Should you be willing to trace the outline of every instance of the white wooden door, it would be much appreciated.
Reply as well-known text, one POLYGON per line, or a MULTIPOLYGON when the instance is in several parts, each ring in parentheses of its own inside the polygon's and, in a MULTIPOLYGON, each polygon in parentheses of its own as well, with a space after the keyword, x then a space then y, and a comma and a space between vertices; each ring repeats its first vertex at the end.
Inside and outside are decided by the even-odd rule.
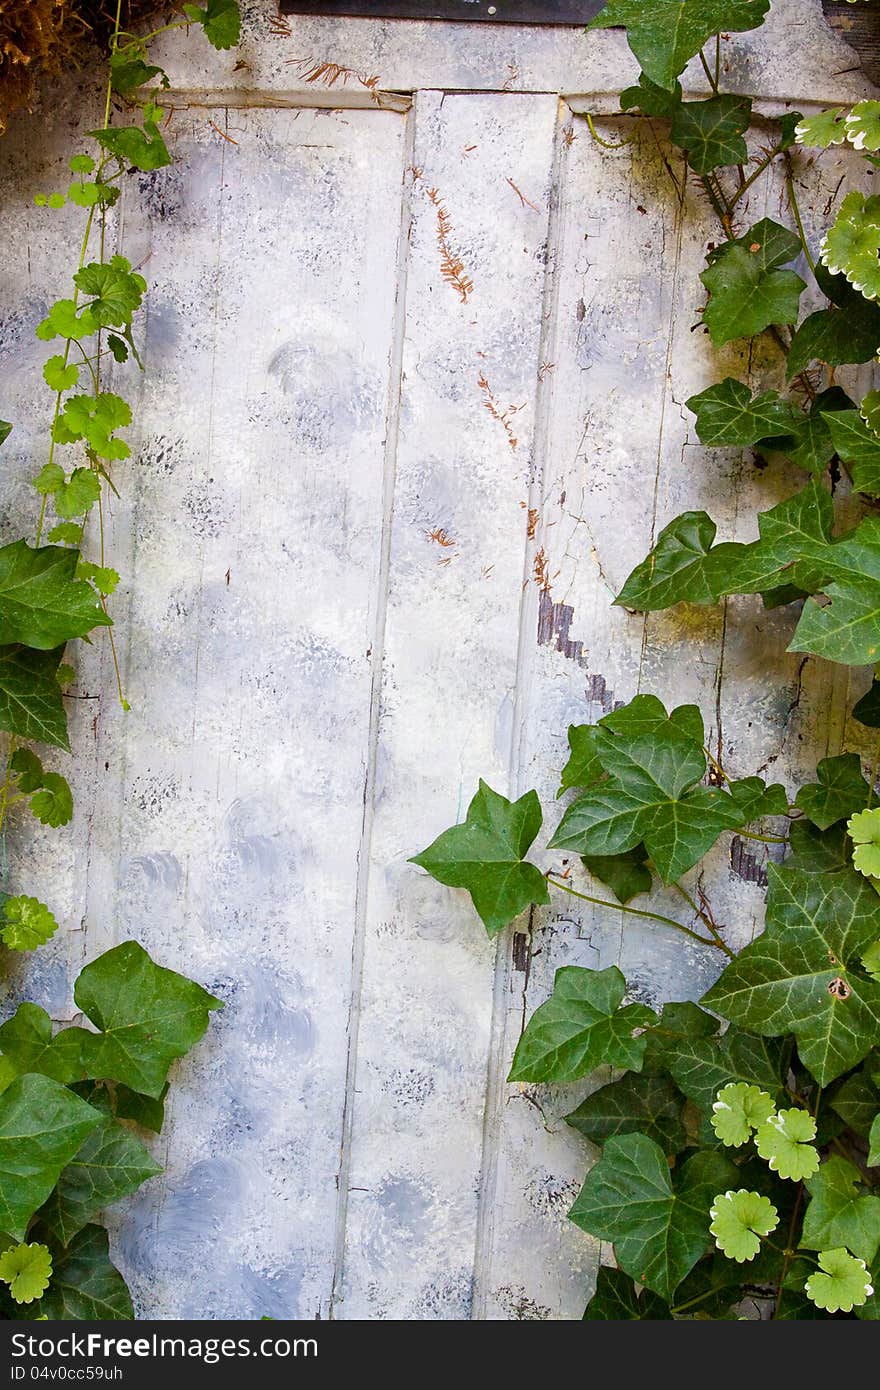
MULTIPOLYGON (((70 931, 34 959, 26 985, 60 1019, 71 1018, 70 981, 80 964, 116 940, 137 936, 161 962, 192 974, 227 1002, 191 1061, 179 1069, 159 1150, 168 1170, 114 1217, 114 1249, 145 1317, 579 1318, 600 1252, 565 1216, 592 1154, 561 1119, 574 1098, 504 1084, 513 1045, 560 963, 621 964, 637 996, 652 1003, 709 985, 713 962, 657 930, 560 903, 491 945, 463 895, 442 888, 405 861, 462 814, 480 776, 505 793, 536 786, 551 803, 569 722, 595 718, 640 689, 700 704, 714 740, 737 775, 763 764, 791 782, 843 736, 829 709, 830 668, 796 656, 778 660, 790 618, 741 599, 726 610, 631 617, 610 601, 661 525, 686 507, 705 507, 733 537, 768 491, 745 457, 700 448, 682 400, 728 370, 764 380, 770 364, 712 352, 697 323, 699 269, 712 225, 695 198, 681 217, 650 140, 610 152, 592 141, 583 112, 613 134, 617 92, 637 71, 619 32, 298 17, 280 34, 270 0, 252 0, 239 53, 208 55, 197 37, 168 45, 175 166, 127 182, 118 229, 119 245, 150 279, 144 376, 135 384, 137 445, 112 514, 112 550, 125 577, 116 607, 130 714, 115 706, 105 646, 81 661, 75 726, 78 816, 67 835, 25 836, 10 851, 51 866, 53 900, 70 931), (350 70, 333 83, 309 77, 328 61, 350 70)), ((78 126, 96 124, 80 98, 59 91, 40 125, 22 123, 3 142, 3 410, 18 426, 4 453, 6 527, 29 514, 28 473, 40 458, 48 422, 33 327, 64 282, 77 227, 32 208, 33 192, 56 186, 78 126)), ((866 94, 850 51, 824 27, 819 0, 779 0, 765 29, 737 38, 735 86, 768 103, 842 102, 866 94)), ((742 940, 760 923, 762 862, 735 840, 712 856, 712 894, 742 940)), ((804 176, 835 194, 833 157, 804 176)))

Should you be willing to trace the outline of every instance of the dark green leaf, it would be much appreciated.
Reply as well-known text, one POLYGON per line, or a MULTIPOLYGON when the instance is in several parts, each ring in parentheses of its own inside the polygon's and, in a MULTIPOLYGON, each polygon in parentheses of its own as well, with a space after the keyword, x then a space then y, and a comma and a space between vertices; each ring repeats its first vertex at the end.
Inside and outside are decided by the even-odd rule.
POLYGON ((748 158, 748 149, 742 137, 751 120, 751 102, 748 98, 726 94, 713 96, 706 100, 680 104, 673 117, 670 134, 672 142, 687 153, 690 165, 699 174, 706 174, 719 167, 745 163, 748 158))
POLYGON ((57 672, 64 649, 61 645, 53 651, 40 651, 16 645, 0 647, 0 729, 23 739, 46 743, 69 751, 66 715, 57 676, 57 672))
POLYGON ((814 1250, 827 1250, 845 1246, 850 1252, 870 1266, 880 1245, 880 1197, 863 1194, 860 1170, 836 1153, 826 1159, 813 1177, 805 1181, 811 1199, 806 1209, 800 1246, 814 1250))
POLYGON ((666 1155, 675 1155, 687 1146, 688 1137, 681 1117, 685 1098, 666 1077, 628 1073, 620 1079, 595 1091, 566 1117, 566 1122, 595 1143, 601 1144, 617 1134, 642 1133, 657 1143, 666 1155))
POLYGON ((800 374, 816 360, 832 366, 867 362, 872 359, 880 343, 880 307, 851 290, 842 307, 833 307, 811 313, 796 330, 789 350, 787 373, 789 379, 800 374))
POLYGON ((52 772, 46 772, 43 776, 41 789, 31 796, 30 807, 32 814, 42 823, 56 828, 69 823, 73 814, 73 799, 70 786, 62 775, 52 772))
POLYGON ((626 989, 626 981, 616 966, 600 971, 574 966, 565 966, 556 971, 553 994, 532 1016, 517 1046, 509 1077, 509 1081, 570 1082, 586 1076, 601 1064, 638 1069, 645 1049, 645 1038, 634 1036, 635 1031, 656 1022, 655 1014, 642 1004, 621 1005, 626 989))
POLYGON ((880 1091, 872 1079, 870 1073, 870 1069, 866 1066, 846 1079, 834 1092, 828 1102, 831 1108, 854 1133, 864 1138, 868 1137, 874 1119, 880 1111, 880 1091))
POLYGON ((588 786, 603 776, 603 769, 595 753, 594 744, 597 732, 597 725, 571 725, 568 731, 568 737, 570 756, 562 772, 559 795, 570 788, 588 786))
POLYGON ((668 1071, 671 1060, 686 1040, 700 1041, 713 1037, 719 1031, 719 1020, 690 1001, 681 1003, 675 1002, 663 1004, 659 1023, 645 1032, 646 1044, 642 1070, 646 1074, 659 1075, 668 1071))
POLYGON ((583 1316, 584 1320, 669 1320, 671 1316, 667 1305, 649 1290, 644 1289, 637 1295, 633 1279, 621 1270, 600 1266, 597 1275, 595 1292, 583 1316))
POLYGON ((149 171, 171 164, 171 157, 158 127, 154 121, 145 120, 143 128, 135 126, 91 131, 87 133, 122 162, 141 170, 149 171))
POLYGON ((791 856, 786 862, 790 866, 806 872, 824 874, 851 867, 851 847, 843 825, 838 825, 825 833, 805 820, 792 821, 789 831, 789 841, 791 856))
POLYGON ((826 575, 833 582, 823 584, 824 600, 809 599, 805 606, 788 650, 808 652, 848 665, 873 665, 880 657, 880 519, 869 515, 852 532, 828 548, 823 563, 826 575))
POLYGON ((56 547, 31 548, 23 539, 0 548, 0 644, 18 644, 43 650, 50 650, 58 647, 71 638, 84 636, 95 627, 110 624, 110 619, 102 610, 98 596, 87 583, 74 577, 78 558, 77 551, 56 547))
POLYGON ((790 402, 781 400, 777 392, 767 391, 753 398, 748 386, 731 377, 686 400, 686 407, 695 414, 697 433, 702 443, 711 446, 748 447, 765 438, 788 434, 799 427, 804 413, 793 408, 790 402))
POLYGON ((144 56, 127 54, 123 51, 112 54, 110 60, 110 77, 113 90, 122 95, 127 95, 149 82, 156 76, 161 74, 161 86, 168 89, 169 79, 162 68, 144 61, 144 56))
POLYGON ((100 1115, 62 1085, 43 1075, 17 1076, 0 1096, 0 1228, 16 1240, 24 1240, 29 1220, 54 1187, 63 1168, 73 1157, 90 1131, 100 1123, 100 1115))
POLYGON ((729 1084, 744 1082, 766 1091, 780 1104, 785 1101, 781 1047, 772 1041, 731 1028, 720 1038, 684 1038, 668 1046, 665 1053, 666 1067, 681 1092, 708 1118, 719 1091, 729 1084))
POLYGON ((642 69, 654 83, 671 90, 676 78, 710 38, 721 31, 738 32, 758 27, 768 10, 770 0, 609 0, 600 14, 590 22, 587 28, 626 27, 628 43, 642 69))
POLYGON ((12 430, 13 426, 8 422, 0 419, 0 445, 2 445, 8 437, 12 430))
POLYGON ((625 904, 639 894, 650 891, 652 884, 652 875, 647 862, 647 853, 641 844, 621 854, 609 855, 584 855, 581 860, 589 873, 611 888, 614 895, 621 904, 625 904))
POLYGON ((880 728, 880 682, 873 678, 870 689, 860 699, 853 708, 852 713, 853 717, 868 728, 880 728))
POLYGON ((644 73, 640 73, 638 85, 627 88, 621 93, 620 100, 621 110, 626 111, 636 108, 647 116, 671 119, 682 101, 682 91, 680 83, 675 81, 671 90, 658 86, 646 77, 644 73))
MULTIPOLYGON (((53 1276, 49 1288, 39 1303, 40 1314, 51 1320, 98 1321, 132 1319, 134 1315, 130 1296, 124 1280, 109 1258, 109 1243, 107 1231, 99 1225, 88 1225, 76 1235, 66 1249, 46 1235, 53 1259, 53 1276)), ((38 1238, 44 1233, 38 1226, 36 1232, 38 1238)))
POLYGON ((73 1159, 63 1170, 54 1191, 40 1210, 38 1218, 62 1245, 69 1245, 73 1237, 106 1207, 137 1190, 148 1179, 162 1171, 142 1143, 128 1130, 113 1119, 106 1117, 88 1135, 73 1159))
POLYGON ((465 822, 446 830, 425 850, 410 860, 446 886, 466 888, 489 934, 493 935, 508 925, 530 904, 544 904, 550 901, 545 878, 533 864, 523 861, 539 830, 543 819, 537 792, 530 791, 514 803, 494 791, 483 780, 469 806, 465 822))
POLYGON ((753 336, 773 324, 792 324, 797 320, 800 296, 805 288, 803 280, 793 271, 779 268, 800 254, 799 238, 783 226, 764 218, 738 239, 725 243, 710 255, 710 264, 700 277, 710 295, 703 319, 714 345, 721 346, 732 340, 753 336))
MULTIPOLYGON (((880 984, 861 975, 861 955, 880 935, 880 901, 868 882, 854 870, 842 870, 827 876, 771 864, 768 869, 769 885, 766 923, 763 935, 742 950, 701 1002, 747 1030, 772 1037, 795 1033, 800 1057, 820 1086, 825 1086, 862 1060, 880 1040, 880 984)), ((679 1076, 676 1083, 686 1091, 679 1076)))
POLYGON ((825 418, 837 453, 844 462, 852 465, 852 477, 854 489, 873 497, 880 496, 880 439, 866 424, 857 410, 851 410, 826 414, 825 418))
POLYGON ((609 1139, 599 1162, 591 1170, 569 1215, 575 1223, 590 1234, 613 1242, 618 1266, 669 1302, 678 1286, 704 1252, 708 1243, 709 1209, 713 1196, 735 1184, 736 1167, 719 1152, 698 1152, 672 1175, 663 1151, 645 1135, 631 1134, 609 1139))
POLYGON ((222 50, 235 46, 240 40, 240 15, 237 0, 208 0, 204 8, 193 4, 183 4, 184 12, 191 21, 202 24, 207 38, 214 48, 222 50))
POLYGON ((847 818, 867 805, 870 789, 863 775, 858 754, 850 753, 822 759, 817 766, 818 783, 801 786, 794 803, 819 830, 826 830, 839 821, 847 818))
POLYGON ((157 1134, 161 1132, 164 1121, 164 1103, 168 1088, 167 1082, 160 1096, 155 1098, 138 1093, 123 1085, 116 1084, 114 1095, 115 1113, 121 1119, 127 1119, 157 1134))

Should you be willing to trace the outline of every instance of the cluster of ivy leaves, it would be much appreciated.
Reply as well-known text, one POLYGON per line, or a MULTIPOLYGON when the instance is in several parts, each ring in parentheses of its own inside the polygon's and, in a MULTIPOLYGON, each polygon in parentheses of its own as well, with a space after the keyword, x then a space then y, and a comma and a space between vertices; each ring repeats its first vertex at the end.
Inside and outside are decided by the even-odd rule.
MULTIPOLYGON (((116 492, 112 466, 129 458, 131 448, 121 433, 133 420, 129 403, 105 386, 107 362, 141 364, 133 327, 148 286, 122 254, 103 255, 106 212, 119 200, 122 179, 133 171, 152 171, 171 163, 154 95, 139 96, 146 83, 168 87, 166 73, 149 59, 145 40, 121 31, 118 23, 111 42, 105 123, 90 134, 94 149, 72 155, 67 189, 37 196, 36 204, 56 210, 71 206, 85 212, 86 224, 70 295, 53 303, 35 333, 53 349, 42 371, 53 397, 48 458, 33 481, 40 500, 37 529, 0 547, 0 731, 6 744, 0 799, 0 837, 4 846, 7 817, 22 807, 47 826, 64 827, 73 816, 73 797, 66 777, 43 762, 46 749, 70 753, 64 691, 76 674, 64 659, 68 643, 113 627, 107 604, 120 579, 104 557, 104 489, 116 492), (84 554, 86 529, 92 513, 97 513, 97 558, 84 554), (114 105, 125 111, 130 123, 110 123, 114 105)), ((133 1192, 160 1169, 135 1131, 161 1129, 169 1065, 199 1040, 218 1001, 195 983, 155 964, 139 945, 130 941, 103 954, 79 974, 75 1002, 97 1031, 72 1026, 55 1035, 49 1015, 35 1004, 23 1003, 0 1030, 0 1315, 8 1317, 131 1318, 131 1302, 124 1281, 109 1259, 107 1231, 96 1220, 106 1205, 133 1192)), ((6 950, 31 951, 47 942, 59 926, 50 908, 30 891, 9 892, 0 886, 0 941, 6 950)), ((238 42, 240 22, 237 0, 207 0, 206 6, 184 4, 185 19, 156 32, 199 23, 213 46, 225 50, 238 42)), ((0 419, 0 446, 13 428, 0 419)))
MULTIPOLYGON (((574 1223, 613 1246, 615 1266, 602 1266, 585 1318, 598 1320, 763 1317, 880 1319, 880 926, 880 807, 874 807, 876 764, 867 778, 856 752, 825 758, 795 797, 756 776, 732 780, 706 749, 702 716, 694 705, 668 711, 655 695, 640 695, 593 725, 572 725, 558 794, 569 798, 547 847, 567 855, 565 877, 527 859, 544 821, 535 791, 511 802, 481 782, 463 823, 448 829, 412 860, 445 885, 467 889, 490 936, 558 889, 665 925, 716 950, 725 968, 701 1000, 665 1003, 659 1013, 629 998, 619 969, 561 968, 550 998, 535 1011, 517 1046, 508 1080, 527 1086, 569 1086, 611 1067, 615 1073, 572 1110, 566 1121, 601 1150, 569 1214, 574 1223), (720 837, 734 831, 778 841, 781 862, 769 864, 765 927, 760 937, 736 953, 705 896, 692 897, 686 878, 720 837), (658 884, 676 886, 687 909, 678 920, 634 903, 658 884), (607 896, 574 888, 568 870, 577 861, 607 896)), ((855 402, 834 380, 834 368, 876 360, 880 344, 880 198, 847 191, 815 254, 806 240, 794 188, 799 145, 823 148, 844 142, 880 164, 880 102, 779 119, 773 141, 753 160, 744 138, 753 118, 749 98, 720 91, 722 55, 732 35, 761 25, 771 0, 610 0, 591 27, 623 26, 642 73, 621 96, 621 109, 664 126, 682 161, 679 188, 695 177, 719 219, 722 236, 706 256, 703 324, 714 347, 768 333, 783 357, 788 392, 761 391, 729 376, 688 400, 702 444, 786 457, 808 476, 794 494, 758 515, 755 541, 716 540, 716 524, 701 510, 670 521, 616 599, 630 611, 716 603, 728 595, 759 594, 766 606, 801 605, 791 649, 870 669, 880 657, 880 391, 855 402), (763 173, 782 164, 794 226, 742 217, 748 191, 763 173), (686 101, 679 78, 697 58, 711 89, 705 98, 686 101), (802 317, 803 272, 812 275, 826 305, 802 317), (836 493, 863 512, 849 530, 838 531, 836 493)), ((880 729, 880 682, 851 711, 866 729, 880 729)))

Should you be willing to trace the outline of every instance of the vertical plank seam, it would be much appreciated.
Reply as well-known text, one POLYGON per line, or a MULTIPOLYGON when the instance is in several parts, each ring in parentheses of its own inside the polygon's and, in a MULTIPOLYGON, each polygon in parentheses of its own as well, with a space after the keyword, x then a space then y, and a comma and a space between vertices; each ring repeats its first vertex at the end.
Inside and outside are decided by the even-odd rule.
MULTIPOLYGON (((496 951, 491 1020, 486 1073, 480 1178, 478 1191, 471 1310, 471 1320, 485 1320, 489 1292, 488 1279, 495 1222, 501 1118, 506 1080, 504 1047, 507 1029, 507 1005, 511 960, 511 941, 505 932, 499 936, 496 951)), ((552 140, 550 195, 547 223, 547 254, 541 306, 541 318, 536 373, 543 362, 554 360, 551 347, 557 330, 559 285, 558 267, 561 231, 564 223, 563 125, 570 111, 563 97, 558 98, 552 140)), ((520 795, 524 747, 523 715, 527 701, 527 677, 533 663, 536 621, 536 603, 528 535, 523 548, 523 579, 520 599, 512 725, 509 758, 510 794, 520 795)), ((538 376, 528 503, 530 510, 542 499, 554 377, 550 371, 542 378, 538 376)))
POLYGON ((407 291, 413 206, 411 168, 413 164, 417 105, 415 100, 403 117, 405 123, 403 146, 400 224, 396 268, 397 285, 387 403, 383 470, 381 543, 372 647, 372 672, 367 759, 364 781, 362 826, 358 853, 349 1009, 346 1033, 348 1040, 339 1159, 334 1250, 328 1317, 333 1320, 337 1303, 344 1302, 344 1273, 353 1121, 356 1093, 357 1058, 366 937, 368 895, 384 663, 401 404, 407 307, 407 291))

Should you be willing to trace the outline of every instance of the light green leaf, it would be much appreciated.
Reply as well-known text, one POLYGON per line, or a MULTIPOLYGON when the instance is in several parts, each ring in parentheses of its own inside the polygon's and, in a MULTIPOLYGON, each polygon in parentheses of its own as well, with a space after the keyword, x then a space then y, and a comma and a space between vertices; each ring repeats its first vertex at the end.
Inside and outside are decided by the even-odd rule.
POLYGON ((83 523, 62 522, 55 526, 49 531, 47 539, 53 544, 61 543, 78 547, 82 543, 83 533, 83 523))
POLYGON ((844 1245, 857 1257, 871 1264, 880 1246, 880 1197, 863 1194, 860 1170, 844 1158, 835 1154, 825 1160, 815 1174, 807 1179, 806 1185, 811 1199, 806 1209, 800 1245, 816 1251, 844 1245))
MULTIPOLYGON (((869 878, 880 878, 880 809, 875 808, 871 810, 864 810, 852 816, 847 823, 847 831, 855 846, 853 853, 853 864, 858 871, 869 878)), ((876 943, 869 950, 875 952, 876 943)), ((862 958, 864 964, 865 958, 864 954, 862 958)))
POLYGON ((819 1167, 819 1155, 811 1141, 816 1137, 816 1122, 806 1110, 791 1108, 781 1110, 758 1128, 755 1135, 755 1144, 759 1156, 768 1162, 770 1169, 781 1177, 795 1181, 800 1181, 816 1173, 819 1167))
POLYGON ((47 1237, 46 1242, 52 1252, 54 1270, 51 1285, 39 1304, 43 1314, 50 1320, 98 1321, 132 1319, 134 1315, 130 1296, 124 1280, 109 1258, 109 1243, 107 1230, 97 1225, 88 1225, 76 1235, 66 1249, 47 1237))
POLYGON ((742 1027, 772 1037, 795 1033, 800 1058, 823 1088, 859 1062, 880 1040, 880 984, 862 978, 858 966, 862 951, 878 937, 880 904, 871 887, 855 870, 845 868, 828 875, 772 865, 768 869, 769 885, 765 933, 742 950, 700 1002, 742 1027))
POLYGON ((42 788, 31 796, 30 807, 32 814, 42 823, 56 828, 66 824, 71 820, 73 813, 73 798, 69 784, 62 775, 52 772, 44 773, 42 788))
POLYGON ((170 81, 162 68, 145 61, 145 49, 140 53, 134 52, 127 46, 125 51, 112 54, 110 60, 110 77, 113 90, 122 95, 127 95, 151 81, 156 75, 161 75, 161 86, 167 89, 170 81))
POLYGON ((709 1208, 715 1194, 735 1181, 737 1170, 721 1152, 698 1152, 672 1174, 663 1151, 645 1135, 631 1134, 608 1139, 601 1159, 593 1166, 569 1215, 578 1226, 598 1238, 612 1241, 619 1267, 669 1302, 675 1290, 705 1251, 709 1234, 709 1208))
POLYGON ((801 242, 792 232, 767 218, 752 226, 741 238, 724 243, 710 254, 709 265, 700 277, 710 296, 703 318, 714 345, 719 346, 736 339, 754 336, 773 324, 793 324, 797 320, 800 296, 805 288, 804 281, 793 271, 780 268, 799 254, 801 242))
POLYGON ((23 739, 46 743, 69 751, 66 714, 57 677, 62 647, 46 652, 16 645, 0 647, 0 729, 23 739))
POLYGON ((876 299, 880 291, 880 195, 867 197, 854 190, 846 194, 840 206, 836 219, 823 238, 820 245, 822 263, 833 273, 843 274, 850 283, 868 299, 876 299))
POLYGON ((801 119, 796 127, 795 134, 796 141, 803 145, 823 149, 844 143, 847 134, 845 122, 842 118, 844 110, 843 106, 827 109, 815 115, 801 119))
POLYGON ((748 129, 751 119, 751 101, 745 97, 724 94, 711 97, 707 100, 680 104, 674 114, 670 134, 672 142, 687 153, 690 166, 700 175, 708 173, 717 168, 747 162, 748 150, 742 135, 748 129))
POLYGON ((77 560, 76 551, 53 547, 31 548, 23 539, 0 548, 0 645, 17 643, 42 650, 52 650, 71 638, 84 636, 96 626, 109 625, 111 620, 102 610, 98 597, 88 584, 74 577, 77 560))
POLYGON ((822 759, 817 768, 818 782, 801 787, 796 795, 795 804, 818 829, 825 830, 866 805, 870 789, 861 771, 861 761, 858 754, 850 753, 822 759))
MULTIPOLYGON (((93 172, 96 166, 95 161, 91 156, 83 154, 78 154, 69 158, 68 163, 68 167, 72 173, 87 174, 93 172)), ((114 61, 111 57, 111 69, 114 61)))
POLYGON ((92 467, 81 467, 75 469, 68 480, 54 492, 54 505, 58 516, 68 520, 85 515, 100 498, 101 493, 100 482, 97 472, 92 467))
POLYGON ((856 104, 845 118, 846 138, 857 150, 874 151, 880 149, 880 102, 873 100, 865 100, 856 104))
POLYGON ((5 1250, 0 1257, 0 1279, 9 1284, 12 1298, 19 1304, 28 1304, 39 1298, 48 1286, 52 1271, 52 1257, 47 1247, 38 1243, 30 1244, 23 1243, 5 1250))
POLYGON ((83 296, 92 297, 87 308, 101 325, 124 326, 130 324, 134 313, 140 308, 146 288, 146 280, 139 274, 132 271, 130 262, 122 255, 114 255, 109 262, 93 262, 85 266, 74 275, 74 281, 83 296))
POLYGON ((776 1208, 767 1197, 745 1189, 717 1194, 710 1209, 711 1224, 709 1228, 717 1246, 729 1259, 742 1263, 753 1260, 760 1250, 762 1237, 768 1236, 778 1226, 779 1216, 776 1208))
POLYGON ((25 793, 37 790, 42 787, 45 775, 42 763, 38 756, 30 749, 24 748, 19 748, 13 753, 10 765, 12 770, 16 777, 18 790, 25 793))
POLYGON ((49 940, 58 929, 58 923, 46 905, 34 897, 19 895, 6 898, 2 905, 2 924, 0 928, 0 937, 7 948, 20 951, 35 949, 49 940))
POLYGON ((53 1192, 38 1214, 38 1218, 62 1245, 69 1245, 73 1237, 106 1207, 137 1190, 145 1181, 162 1171, 142 1143, 127 1129, 111 1118, 104 1117, 101 1124, 92 1130, 70 1163, 65 1167, 53 1192))
POLYGON ((874 979, 880 980, 880 940, 870 945, 861 957, 861 961, 864 968, 874 979))
POLYGON ((58 392, 64 391, 76 385, 79 375, 79 369, 75 364, 66 365, 63 356, 59 354, 49 358, 43 368, 43 376, 50 388, 58 392))
POLYGON ((108 596, 114 592, 120 580, 120 576, 116 570, 108 567, 103 567, 81 559, 77 568, 77 574, 91 582, 101 595, 108 596))
POLYGON ((764 1091, 751 1084, 739 1082, 728 1085, 721 1089, 712 1107, 711 1123, 715 1132, 724 1145, 730 1147, 740 1147, 750 1139, 753 1131, 768 1120, 775 1110, 774 1099, 764 1091))
POLYGON ((645 1050, 645 1038, 634 1036, 636 1031, 656 1022, 656 1015, 642 1004, 621 1005, 626 989, 626 980, 616 966, 600 971, 568 965, 556 971, 553 994, 532 1016, 517 1046, 508 1080, 563 1083, 580 1079, 602 1064, 638 1070, 645 1050))
POLYGON ((65 1087, 41 1074, 16 1077, 0 1096, 0 1228, 17 1240, 24 1240, 29 1219, 51 1192, 62 1170, 78 1150, 86 1136, 100 1121, 100 1115, 65 1087))
POLYGON ((79 309, 75 301, 71 299, 58 300, 52 305, 46 318, 36 327, 36 337, 47 342, 57 336, 78 341, 97 332, 99 327, 98 321, 88 308, 79 309))
POLYGON ((769 0, 609 0, 604 9, 588 24, 587 28, 626 27, 629 46, 647 77, 659 86, 671 90, 676 78, 710 38, 720 32, 739 32, 759 27, 769 7, 769 0))
POLYGON ((541 826, 542 814, 537 792, 530 791, 514 803, 494 791, 483 780, 469 806, 465 822, 446 830, 425 850, 410 859, 443 884, 467 889, 488 933, 492 936, 508 925, 531 903, 546 904, 550 901, 546 880, 535 865, 523 861, 541 826))
POLYGON ((53 427, 53 438, 56 443, 68 444, 83 440, 101 459, 120 460, 130 456, 129 445, 113 434, 113 430, 131 423, 131 410, 127 403, 115 393, 101 392, 97 396, 77 395, 67 399, 53 427))
POLYGON ((572 1112, 566 1116, 566 1122, 595 1143, 602 1144, 615 1135, 640 1132, 657 1143, 666 1155, 677 1154, 687 1145, 688 1137, 681 1117, 685 1098, 667 1078, 629 1072, 620 1079, 598 1089, 589 1096, 572 1112))
POLYGON ((204 8, 193 4, 184 4, 183 9, 188 18, 194 22, 202 24, 207 38, 214 48, 222 50, 234 47, 240 41, 240 15, 237 0, 208 0, 204 8))
POLYGON ((843 1247, 821 1252, 818 1257, 822 1272, 813 1274, 807 1279, 805 1287, 808 1296, 816 1306, 831 1312, 843 1311, 848 1312, 857 1306, 864 1304, 873 1292, 867 1269, 863 1261, 852 1256, 843 1247))

